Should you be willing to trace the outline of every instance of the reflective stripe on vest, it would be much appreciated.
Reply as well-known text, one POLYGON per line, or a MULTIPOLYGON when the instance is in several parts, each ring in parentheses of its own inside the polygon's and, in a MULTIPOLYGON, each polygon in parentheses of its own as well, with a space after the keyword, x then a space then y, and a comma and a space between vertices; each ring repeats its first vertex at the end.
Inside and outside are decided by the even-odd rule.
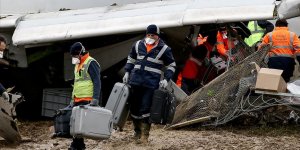
POLYGON ((250 21, 251 24, 250 27, 251 34, 258 33, 262 33, 262 34, 266 31, 264 29, 259 26, 257 21, 250 21), (254 31, 253 29, 253 25, 252 25, 254 22, 254 31))
MULTIPOLYGON (((290 42, 289 45, 272 45, 271 50, 269 53, 269 57, 274 57, 278 56, 287 57, 293 57, 293 54, 285 53, 278 53, 274 52, 277 48, 277 50, 280 49, 289 50, 293 51, 294 50, 293 45, 294 40, 293 37, 294 36, 292 32, 289 32, 289 37, 290 35, 289 42, 290 42)), ((268 34, 269 36, 269 42, 272 42, 273 40, 273 32, 272 32, 268 34)))
MULTIPOLYGON (((290 42, 289 46, 285 45, 275 46, 273 46, 271 47, 275 49, 276 48, 288 48, 292 50, 293 50, 293 45, 294 39, 293 38, 293 34, 294 33, 290 32, 290 42)), ((272 42, 273 38, 272 40, 272 33, 273 35, 272 31, 270 34, 269 32, 269 42, 272 42)))
POLYGON ((175 72, 176 63, 174 62, 172 63, 167 66, 167 70, 171 70, 174 74, 175 72))
MULTIPOLYGON (((168 47, 167 45, 164 45, 162 49, 160 51, 155 58, 147 57, 147 61, 158 64, 162 65, 164 64, 162 60, 159 60, 160 58, 164 53, 168 47)), ((145 66, 144 70, 147 71, 158 73, 158 74, 162 74, 162 71, 158 69, 145 66)), ((140 41, 140 40, 136 43, 135 47, 137 55, 137 59, 140 60, 144 59, 145 56, 140 56, 138 52, 138 48, 140 41)), ((167 65, 167 69, 169 69, 173 71, 174 73, 175 71, 175 67, 173 67, 174 64, 173 63, 168 66, 167 65)), ((134 68, 136 69, 140 69, 141 67, 141 65, 135 65, 134 68)))
POLYGON ((249 25, 247 26, 251 33, 251 34, 248 38, 244 38, 246 39, 244 40, 247 45, 251 46, 260 40, 261 40, 262 36, 263 37, 265 30, 258 25, 257 21, 251 21, 247 24, 249 25))
POLYGON ((137 56, 137 59, 139 55, 138 51, 138 47, 140 42, 140 40, 136 42, 135 48, 137 56))
POLYGON ((133 57, 128 56, 127 61, 127 63, 134 64, 136 61, 136 59, 131 58, 133 57))
POLYGON ((82 68, 78 71, 77 72, 78 67, 78 63, 76 66, 75 64, 74 75, 75 73, 74 86, 72 95, 73 99, 74 97, 79 98, 92 98, 93 94, 93 92, 94 86, 93 88, 93 83, 89 74, 88 71, 89 66, 92 61, 95 61, 100 66, 96 60, 91 57, 88 57, 83 64, 82 68))
POLYGON ((145 118, 150 117, 150 113, 145 113, 147 114, 144 114, 140 116, 138 116, 131 114, 131 118, 132 117, 135 119, 141 119, 145 118))

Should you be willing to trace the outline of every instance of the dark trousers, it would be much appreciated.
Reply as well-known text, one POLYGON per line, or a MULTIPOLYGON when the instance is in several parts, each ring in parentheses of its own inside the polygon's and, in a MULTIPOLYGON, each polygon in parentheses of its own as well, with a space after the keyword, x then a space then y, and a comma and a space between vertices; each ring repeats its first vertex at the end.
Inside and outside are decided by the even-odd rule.
POLYGON ((293 58, 285 57, 271 57, 270 59, 269 57, 268 66, 269 68, 278 69, 284 70, 283 71, 282 76, 285 81, 288 82, 290 81, 290 77, 294 76, 293 75, 295 64, 295 60, 293 58))
MULTIPOLYGON (((71 144, 70 149, 82 150, 86 148, 85 146, 84 139, 82 138, 73 137, 73 140, 71 144)), ((74 106, 78 106, 85 105, 89 104, 89 101, 80 101, 82 102, 74 103, 74 106)))
POLYGON ((150 109, 151 107, 153 94, 155 89, 139 86, 132 85, 132 89, 130 99, 130 108, 131 116, 136 119, 142 119, 145 121, 143 122, 148 122, 150 114, 150 109))
POLYGON ((181 89, 188 95, 192 94, 194 91, 196 89, 200 87, 200 82, 198 81, 197 83, 197 80, 192 79, 182 78, 182 82, 181 89))

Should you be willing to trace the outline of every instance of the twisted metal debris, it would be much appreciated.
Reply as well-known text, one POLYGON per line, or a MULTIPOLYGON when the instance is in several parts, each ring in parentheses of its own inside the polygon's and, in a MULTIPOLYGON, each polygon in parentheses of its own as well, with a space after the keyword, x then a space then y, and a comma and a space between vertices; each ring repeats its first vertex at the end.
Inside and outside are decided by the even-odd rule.
POLYGON ((242 47, 236 47, 242 53, 238 54, 239 58, 237 64, 229 64, 232 66, 228 70, 200 89, 189 96, 183 101, 180 103, 176 109, 175 115, 171 126, 176 127, 176 125, 184 126, 185 125, 196 123, 203 117, 206 121, 206 125, 216 125, 223 124, 233 119, 246 112, 261 106, 268 103, 260 101, 258 95, 253 98, 248 94, 247 98, 244 99, 244 95, 247 94, 249 87, 254 84, 255 78, 250 71, 255 69, 254 62, 260 66, 265 65, 263 61, 270 47, 269 45, 264 45, 260 50, 255 52, 250 55, 244 54, 251 51, 242 47), (193 122, 191 123, 183 124, 187 122, 193 122), (243 56, 246 57, 243 60, 243 56))

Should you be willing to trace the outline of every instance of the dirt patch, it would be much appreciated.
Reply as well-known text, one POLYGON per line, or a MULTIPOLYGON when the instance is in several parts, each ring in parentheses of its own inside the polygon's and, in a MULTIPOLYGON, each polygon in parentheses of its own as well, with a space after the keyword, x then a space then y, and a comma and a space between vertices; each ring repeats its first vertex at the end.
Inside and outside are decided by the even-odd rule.
MULTIPOLYGON (((255 149, 255 150, 259 149, 263 150, 268 149, 280 149, 284 150, 295 149, 300 149, 299 126, 262 127, 231 127, 205 128, 197 126, 178 130, 164 130, 163 126, 157 125, 152 126, 149 139, 151 141, 146 145, 137 145, 131 138, 133 134, 131 121, 128 121, 123 131, 114 131, 110 139, 100 141, 87 139, 85 141, 88 149, 101 150, 111 150, 115 149, 122 150, 129 150, 133 149, 150 150, 154 149, 159 150, 164 150, 169 149, 173 150, 192 149, 239 149, 255 149)), ((25 150, 29 149, 52 150, 67 149, 72 139, 60 138, 51 139, 53 121, 21 121, 19 126, 24 142, 16 146, 8 145, 4 140, 0 140, 0 149, 10 149, 25 150)))

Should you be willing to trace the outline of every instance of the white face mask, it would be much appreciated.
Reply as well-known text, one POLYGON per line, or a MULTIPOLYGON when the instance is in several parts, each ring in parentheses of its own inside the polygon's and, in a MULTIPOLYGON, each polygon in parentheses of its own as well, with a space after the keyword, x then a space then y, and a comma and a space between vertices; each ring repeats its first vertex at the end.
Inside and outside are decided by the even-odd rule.
POLYGON ((227 32, 225 31, 222 32, 223 39, 227 39, 228 37, 227 36, 227 32))
POLYGON ((73 57, 72 58, 72 64, 79 64, 80 62, 79 58, 73 57))
POLYGON ((154 44, 155 40, 151 38, 147 37, 145 39, 146 44, 151 44, 149 45, 154 44))
POLYGON ((0 58, 3 58, 4 52, 2 51, 0 51, 0 58))
POLYGON ((240 42, 238 40, 234 40, 234 45, 236 45, 240 42))

